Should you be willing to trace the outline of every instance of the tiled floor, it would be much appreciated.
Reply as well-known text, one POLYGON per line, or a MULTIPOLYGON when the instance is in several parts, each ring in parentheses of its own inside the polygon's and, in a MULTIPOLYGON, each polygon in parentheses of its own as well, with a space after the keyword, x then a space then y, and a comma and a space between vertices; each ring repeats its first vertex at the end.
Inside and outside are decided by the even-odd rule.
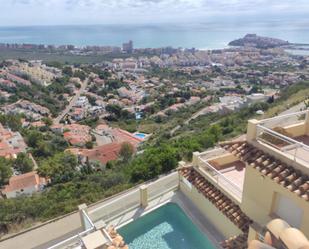
POLYGON ((294 139, 307 145, 309 145, 309 136, 305 135, 303 136, 295 137, 294 139))
POLYGON ((238 170, 233 167, 229 169, 231 170, 223 172, 222 174, 228 179, 236 185, 241 189, 243 189, 244 180, 245 176, 245 168, 241 169, 243 170, 238 170))
POLYGON ((232 163, 227 164, 223 166, 224 170, 220 170, 221 173, 228 179, 236 185, 241 189, 243 189, 243 186, 245 174, 245 164, 239 160, 232 163))
MULTIPOLYGON (((308 148, 302 147, 298 147, 297 149, 295 145, 291 145, 287 146, 280 149, 282 150, 289 154, 292 158, 293 159, 295 155, 296 162, 297 161, 302 162, 306 164, 306 165, 309 164, 309 152, 308 148)), ((304 136, 294 137, 293 139, 303 143, 304 144, 308 146, 309 146, 309 136, 305 135, 304 136)))

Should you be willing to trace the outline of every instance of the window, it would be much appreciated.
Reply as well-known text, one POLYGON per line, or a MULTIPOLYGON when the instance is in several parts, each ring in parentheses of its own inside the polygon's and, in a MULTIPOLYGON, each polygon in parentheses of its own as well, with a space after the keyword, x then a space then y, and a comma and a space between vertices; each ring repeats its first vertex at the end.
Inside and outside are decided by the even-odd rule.
POLYGON ((277 217, 278 216, 287 222, 292 226, 298 228, 300 228, 303 215, 303 209, 298 206, 293 200, 285 196, 278 194, 277 193, 276 204, 274 209, 274 213, 277 217))

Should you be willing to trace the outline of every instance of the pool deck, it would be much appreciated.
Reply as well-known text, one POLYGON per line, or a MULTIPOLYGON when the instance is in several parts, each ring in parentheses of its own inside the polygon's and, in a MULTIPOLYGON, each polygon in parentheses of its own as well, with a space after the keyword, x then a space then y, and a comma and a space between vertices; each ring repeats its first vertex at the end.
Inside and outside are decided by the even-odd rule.
POLYGON ((169 192, 149 202, 149 205, 145 208, 137 208, 130 211, 114 219, 107 224, 112 225, 119 228, 158 208, 166 203, 171 202, 178 204, 186 214, 193 222, 208 238, 216 248, 222 248, 218 243, 226 239, 210 222, 192 203, 181 191, 177 190, 178 191, 169 192))

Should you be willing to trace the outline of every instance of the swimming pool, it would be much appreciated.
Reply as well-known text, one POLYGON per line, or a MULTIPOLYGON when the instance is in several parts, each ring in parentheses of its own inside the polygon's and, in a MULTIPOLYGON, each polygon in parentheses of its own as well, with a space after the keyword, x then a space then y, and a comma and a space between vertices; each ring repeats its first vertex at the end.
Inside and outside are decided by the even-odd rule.
POLYGON ((143 216, 119 229, 118 231, 124 238, 130 249, 215 249, 215 247, 209 240, 190 219, 177 204, 169 203, 143 216))
POLYGON ((134 136, 138 138, 143 139, 146 137, 146 134, 142 133, 135 133, 134 136))

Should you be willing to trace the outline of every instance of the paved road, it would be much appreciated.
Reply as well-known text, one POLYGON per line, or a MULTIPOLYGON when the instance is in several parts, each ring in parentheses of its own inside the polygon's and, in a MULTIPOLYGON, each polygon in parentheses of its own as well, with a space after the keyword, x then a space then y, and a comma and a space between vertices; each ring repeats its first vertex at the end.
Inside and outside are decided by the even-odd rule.
POLYGON ((64 118, 65 116, 70 110, 73 106, 77 100, 85 90, 88 84, 88 78, 86 78, 81 84, 81 88, 79 89, 78 90, 71 100, 68 106, 63 110, 59 116, 54 119, 53 122, 55 124, 59 124, 59 123, 63 117, 64 118))

